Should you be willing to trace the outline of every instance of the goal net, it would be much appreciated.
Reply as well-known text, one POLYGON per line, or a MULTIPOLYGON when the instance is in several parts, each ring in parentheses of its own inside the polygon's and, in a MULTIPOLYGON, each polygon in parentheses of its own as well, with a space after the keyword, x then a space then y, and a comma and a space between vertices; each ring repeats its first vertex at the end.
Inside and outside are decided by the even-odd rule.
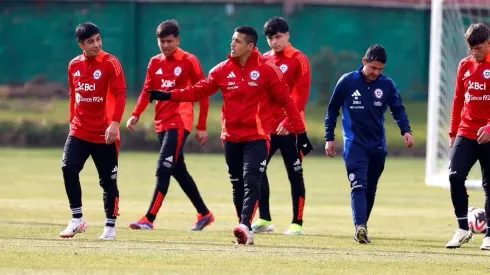
MULTIPOLYGON (((464 34, 470 24, 479 22, 490 23, 490 0, 432 0, 431 15, 430 61, 429 78, 429 91, 427 137, 426 170, 425 181, 427 185, 449 187, 448 171, 450 150, 448 142, 448 132, 454 88, 456 70, 460 60, 470 53, 464 39, 464 34)), ((478 161, 470 172, 466 184, 467 188, 477 189, 481 188, 481 172, 478 161)))

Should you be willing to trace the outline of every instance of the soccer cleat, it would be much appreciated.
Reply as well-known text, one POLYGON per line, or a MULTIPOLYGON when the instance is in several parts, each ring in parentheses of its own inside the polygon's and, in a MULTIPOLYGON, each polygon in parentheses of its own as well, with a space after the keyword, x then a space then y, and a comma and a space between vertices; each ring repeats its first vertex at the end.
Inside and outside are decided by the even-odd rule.
POLYGON ((206 215, 202 216, 199 212, 196 216, 196 220, 193 226, 190 230, 193 231, 198 231, 202 230, 207 226, 213 222, 214 222, 214 216, 212 212, 210 212, 206 215))
POLYGON ((273 232, 274 228, 274 227, 271 223, 271 221, 268 221, 263 219, 259 219, 254 223, 252 225, 252 229, 253 233, 268 233, 273 232))
POLYGON ((243 224, 240 224, 233 229, 233 233, 234 235, 237 239, 235 243, 237 245, 241 244, 246 245, 253 245, 254 243, 254 234, 247 226, 243 224))
POLYGON ((286 232, 283 233, 286 235, 304 235, 304 232, 301 225, 293 223, 292 223, 289 228, 286 232))
POLYGON ((472 239, 472 232, 468 230, 458 229, 451 240, 447 242, 446 247, 446 248, 450 249, 459 248, 462 244, 467 243, 472 239))
POLYGON ((482 250, 490 250, 490 237, 485 237, 483 240, 482 244, 480 248, 482 250))
POLYGON ((149 221, 147 217, 145 216, 144 216, 137 221, 129 223, 129 226, 131 229, 142 230, 153 230, 154 228, 153 223, 149 221))
POLYGON ((114 227, 109 226, 105 226, 102 235, 98 238, 101 240, 114 240, 115 238, 116 229, 114 225, 114 227))
POLYGON ((67 226, 64 230, 60 232, 59 236, 63 238, 70 238, 79 233, 85 232, 87 226, 86 223, 83 218, 74 218, 72 219, 71 219, 67 226))
POLYGON ((354 236, 354 240, 359 243, 361 244, 365 244, 370 243, 370 242, 367 236, 367 228, 363 225, 357 225, 356 228, 354 236))

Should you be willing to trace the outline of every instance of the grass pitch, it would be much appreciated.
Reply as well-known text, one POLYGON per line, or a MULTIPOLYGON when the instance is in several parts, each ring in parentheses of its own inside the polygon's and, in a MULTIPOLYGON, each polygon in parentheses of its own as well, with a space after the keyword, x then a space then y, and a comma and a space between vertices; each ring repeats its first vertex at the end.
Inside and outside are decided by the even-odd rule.
MULTIPOLYGON (((269 167, 271 186, 271 210, 276 233, 256 236, 255 246, 234 246, 231 230, 237 223, 231 198, 231 189, 222 155, 186 155, 186 161, 206 203, 216 216, 216 221, 202 232, 188 232, 194 220, 195 211, 174 179, 155 223, 156 231, 133 231, 127 228, 127 223, 140 217, 148 206, 154 186, 154 175, 157 153, 138 153, 122 152, 119 166, 120 214, 116 241, 98 241, 104 222, 101 189, 98 185, 95 168, 90 158, 81 174, 84 216, 88 223, 87 232, 66 240, 57 236, 71 217, 63 185, 60 166, 62 150, 25 150, 0 148, 0 249, 0 274, 136 274, 228 274, 233 273, 252 274, 484 274, 490 272, 490 253, 478 250, 483 235, 476 235, 473 242, 457 250, 444 249, 445 241, 451 237, 456 227, 448 190, 423 184, 424 161, 419 159, 388 159, 385 172, 380 181, 376 204, 369 225, 371 245, 359 245, 352 240, 353 230, 349 198, 349 187, 341 159, 310 157, 305 158, 306 204, 304 218, 305 236, 283 236, 291 218, 290 188, 279 156, 274 159, 269 167)), ((483 195, 481 191, 470 191, 470 206, 483 207, 483 195)))

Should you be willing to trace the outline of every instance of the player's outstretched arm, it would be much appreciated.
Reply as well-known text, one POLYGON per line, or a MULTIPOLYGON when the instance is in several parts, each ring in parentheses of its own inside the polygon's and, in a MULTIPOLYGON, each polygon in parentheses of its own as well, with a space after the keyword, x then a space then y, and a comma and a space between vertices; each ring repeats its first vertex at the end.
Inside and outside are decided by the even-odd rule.
POLYGON ((336 85, 333 92, 328 105, 326 114, 325 119, 325 142, 326 140, 325 149, 326 156, 333 157, 336 155, 335 148, 335 129, 341 106, 343 105, 344 101, 345 88, 347 84, 346 75, 343 75, 339 80, 336 85))
POLYGON ((408 117, 399 92, 395 84, 392 81, 392 90, 388 97, 388 102, 391 112, 391 113, 399 128, 403 137, 405 145, 409 148, 413 146, 413 138, 409 122, 408 117))
POLYGON ((211 70, 208 77, 200 81, 194 85, 186 87, 185 89, 176 89, 171 91, 164 92, 157 90, 151 90, 147 92, 150 94, 149 101, 151 102, 154 100, 161 100, 163 101, 168 100, 178 102, 195 102, 205 97, 209 97, 211 95, 215 93, 219 90, 219 84, 216 78, 218 77, 216 67, 211 70))

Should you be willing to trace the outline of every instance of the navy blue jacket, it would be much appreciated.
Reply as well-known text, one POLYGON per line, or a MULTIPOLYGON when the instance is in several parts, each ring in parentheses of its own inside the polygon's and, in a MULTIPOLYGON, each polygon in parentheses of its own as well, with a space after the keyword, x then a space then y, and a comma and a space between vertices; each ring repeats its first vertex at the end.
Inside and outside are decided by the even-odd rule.
POLYGON ((325 120, 325 140, 330 141, 334 140, 334 132, 340 107, 342 107, 342 120, 344 144, 344 151, 349 151, 352 145, 357 145, 369 150, 383 148, 386 152, 386 144, 384 124, 384 114, 389 105, 393 117, 401 131, 401 135, 411 131, 409 124, 408 118, 399 93, 392 79, 381 74, 374 82, 367 82, 364 77, 361 66, 358 70, 343 75, 339 80, 330 99, 325 120))

